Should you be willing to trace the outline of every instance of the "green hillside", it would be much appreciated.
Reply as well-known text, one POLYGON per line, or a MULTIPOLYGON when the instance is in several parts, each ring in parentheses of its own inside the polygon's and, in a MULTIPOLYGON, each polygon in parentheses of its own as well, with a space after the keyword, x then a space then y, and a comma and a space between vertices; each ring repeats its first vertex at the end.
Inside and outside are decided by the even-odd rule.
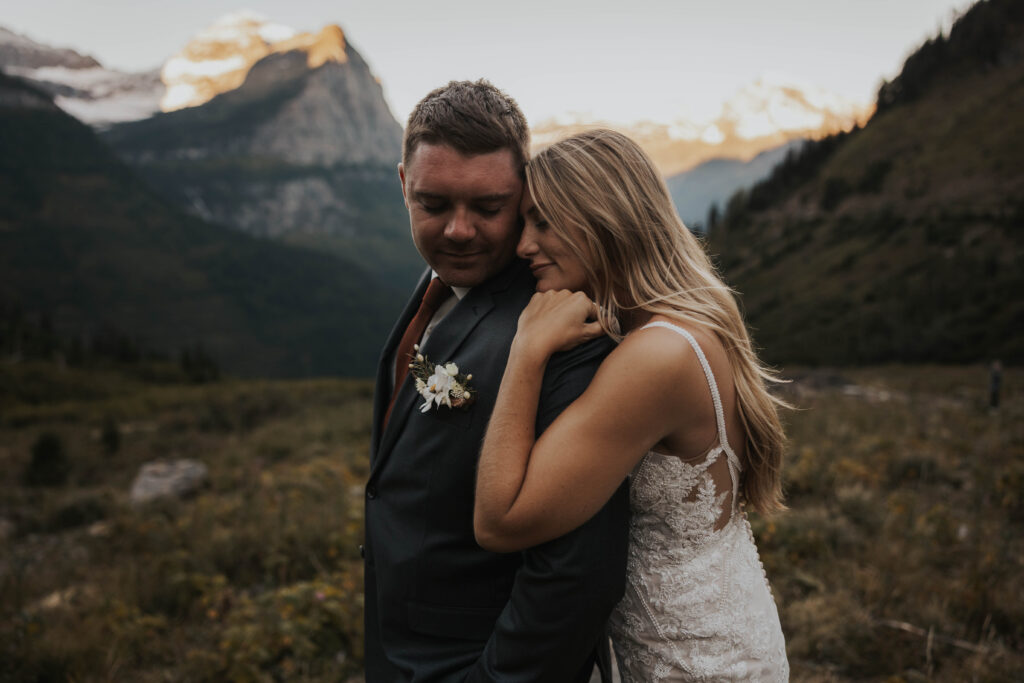
POLYGON ((766 181, 731 199, 723 223, 708 236, 728 281, 741 292, 749 321, 766 357, 773 361, 834 364, 894 361, 959 362, 997 358, 1016 363, 1024 362, 1024 275, 1019 265, 1024 247, 1024 38, 1024 4, 1010 0, 991 0, 979 3, 957 21, 949 35, 934 38, 909 58, 900 77, 882 87, 878 111, 863 129, 810 144, 788 156, 766 181))
POLYGON ((156 195, 115 157, 89 128, 64 114, 21 81, 0 75, 0 298, 32 313, 47 315, 57 330, 67 334, 86 334, 106 324, 137 338, 143 347, 174 352, 200 343, 226 371, 248 375, 293 376, 320 374, 369 375, 380 346, 404 294, 354 264, 326 254, 256 239, 189 217, 156 195))

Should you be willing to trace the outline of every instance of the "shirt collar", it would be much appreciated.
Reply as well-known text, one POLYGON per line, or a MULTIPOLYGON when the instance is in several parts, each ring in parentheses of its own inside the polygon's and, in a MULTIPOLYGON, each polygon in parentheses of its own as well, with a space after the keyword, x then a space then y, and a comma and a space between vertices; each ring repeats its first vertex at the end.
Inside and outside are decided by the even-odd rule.
MULTIPOLYGON (((458 300, 462 300, 471 290, 471 288, 464 287, 450 286, 454 294, 458 300)), ((432 269, 432 278, 438 277, 438 273, 432 269)))

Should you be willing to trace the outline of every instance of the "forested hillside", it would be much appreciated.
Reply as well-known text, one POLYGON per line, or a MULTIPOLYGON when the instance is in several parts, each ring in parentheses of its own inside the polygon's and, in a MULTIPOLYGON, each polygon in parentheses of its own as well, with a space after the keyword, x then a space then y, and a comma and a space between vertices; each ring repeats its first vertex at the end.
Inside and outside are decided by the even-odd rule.
POLYGON ((230 373, 267 376, 329 374, 363 376, 371 374, 380 345, 403 297, 391 284, 359 266, 331 255, 258 239, 188 216, 159 197, 111 153, 89 128, 55 108, 47 95, 13 78, 0 76, 0 302, 31 315, 46 317, 58 331, 69 337, 88 336, 103 327, 111 327, 138 341, 142 347, 175 353, 199 344, 230 373))
POLYGON ((878 113, 861 129, 810 143, 787 157, 764 182, 730 199, 724 220, 708 238, 729 282, 740 291, 755 338, 771 361, 830 364, 899 361, 963 362, 997 358, 1020 363, 1024 358, 1024 274, 1019 266, 1024 248, 1024 39, 1024 4, 1011 0, 989 0, 976 5, 956 22, 949 34, 930 40, 908 59, 900 76, 880 89, 878 113))

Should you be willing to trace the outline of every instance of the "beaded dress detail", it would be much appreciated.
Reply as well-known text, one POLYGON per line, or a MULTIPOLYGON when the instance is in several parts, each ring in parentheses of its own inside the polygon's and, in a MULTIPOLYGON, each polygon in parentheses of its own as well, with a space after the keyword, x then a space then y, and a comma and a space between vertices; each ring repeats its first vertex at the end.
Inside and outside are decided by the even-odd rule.
POLYGON ((788 681, 789 669, 778 614, 747 518, 738 503, 741 464, 727 440, 722 402, 710 365, 693 335, 673 324, 657 321, 641 328, 663 327, 681 334, 694 349, 708 382, 717 417, 718 443, 703 457, 687 461, 651 451, 633 468, 630 497, 632 513, 625 594, 610 618, 609 627, 623 683, 646 683, 688 681, 788 681))

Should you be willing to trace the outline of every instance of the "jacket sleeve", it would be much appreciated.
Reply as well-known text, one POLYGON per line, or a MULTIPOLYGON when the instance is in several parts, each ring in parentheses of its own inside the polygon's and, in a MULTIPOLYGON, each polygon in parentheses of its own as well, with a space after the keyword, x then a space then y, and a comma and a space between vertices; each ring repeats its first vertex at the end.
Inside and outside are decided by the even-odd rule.
MULTIPOLYGON (((583 525, 563 536, 523 552, 523 563, 517 574, 511 595, 480 658, 467 677, 468 682, 500 681, 506 683, 588 681, 592 670, 595 650, 605 633, 606 620, 624 592, 628 527, 628 483, 624 482, 600 511, 583 525)), ((601 362, 613 346, 609 340, 602 338, 553 357, 545 374, 537 420, 538 434, 551 424, 562 411, 585 390, 601 362)))

